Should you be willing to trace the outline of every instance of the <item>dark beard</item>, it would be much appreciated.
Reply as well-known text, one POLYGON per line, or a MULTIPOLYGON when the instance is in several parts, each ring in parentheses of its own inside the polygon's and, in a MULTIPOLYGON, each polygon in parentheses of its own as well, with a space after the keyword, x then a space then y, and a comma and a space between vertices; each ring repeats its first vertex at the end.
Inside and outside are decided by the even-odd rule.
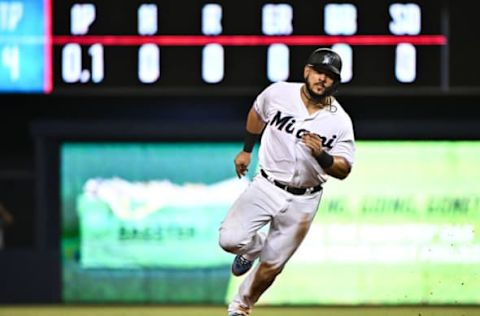
MULTIPOLYGON (((317 102, 323 103, 323 102, 327 96, 326 93, 321 94, 315 93, 310 87, 307 78, 305 78, 304 81, 305 83, 305 87, 307 91, 309 96, 312 100, 313 101, 319 103, 317 102)), ((326 89, 325 91, 327 91, 326 89)))

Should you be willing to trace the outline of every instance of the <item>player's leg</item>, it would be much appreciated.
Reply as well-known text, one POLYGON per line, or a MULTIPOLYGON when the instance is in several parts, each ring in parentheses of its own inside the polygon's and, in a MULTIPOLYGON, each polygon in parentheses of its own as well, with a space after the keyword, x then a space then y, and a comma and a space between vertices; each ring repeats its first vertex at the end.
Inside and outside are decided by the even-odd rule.
POLYGON ((220 229, 219 244, 225 250, 232 253, 245 256, 249 260, 253 260, 259 256, 264 244, 265 235, 258 231, 269 222, 276 209, 282 206, 275 201, 271 200, 267 192, 268 188, 264 188, 262 177, 255 177, 253 181, 245 191, 239 196, 230 209, 221 225, 220 229))
POLYGON ((248 315, 251 308, 274 281, 276 277, 283 269, 287 262, 302 242, 309 229, 319 205, 322 192, 318 192, 317 194, 293 197, 284 211, 278 213, 271 222, 270 230, 260 255, 260 262, 247 276, 240 286, 239 290, 233 301, 229 306, 229 313, 238 310, 246 311, 245 314, 248 315))

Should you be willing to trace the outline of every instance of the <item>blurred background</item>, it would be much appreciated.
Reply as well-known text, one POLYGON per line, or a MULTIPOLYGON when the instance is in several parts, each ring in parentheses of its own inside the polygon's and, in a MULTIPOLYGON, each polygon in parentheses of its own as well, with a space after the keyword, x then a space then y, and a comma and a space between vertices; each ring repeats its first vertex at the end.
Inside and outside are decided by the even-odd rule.
MULTIPOLYGON (((331 47, 343 57, 342 83, 336 96, 353 120, 357 142, 357 161, 351 176, 343 182, 330 180, 311 232, 278 281, 260 301, 260 305, 386 306, 439 305, 475 306, 480 303, 480 167, 480 44, 477 23, 479 4, 473 1, 242 1, 148 1, 0 0, 0 303, 63 303, 192 304, 223 305, 230 300, 240 280, 230 277, 231 257, 217 246, 217 228, 232 202, 248 183, 235 178, 232 160, 242 146, 245 116, 258 93, 275 81, 301 81, 305 60, 316 47, 331 47)), ((256 159, 248 177, 255 175, 256 159)))

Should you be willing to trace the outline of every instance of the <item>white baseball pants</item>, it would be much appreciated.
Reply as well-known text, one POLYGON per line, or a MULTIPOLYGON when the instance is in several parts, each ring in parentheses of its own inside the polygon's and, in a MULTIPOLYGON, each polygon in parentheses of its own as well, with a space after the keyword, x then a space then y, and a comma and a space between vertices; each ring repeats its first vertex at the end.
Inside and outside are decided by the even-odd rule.
POLYGON ((312 194, 294 195, 279 188, 260 175, 257 175, 247 189, 239 196, 230 209, 220 228, 219 244, 224 250, 236 254, 241 254, 249 260, 259 257, 259 262, 249 273, 240 286, 238 292, 228 308, 229 313, 239 311, 249 315, 251 309, 267 288, 271 285, 286 263, 300 245, 309 229, 318 208, 322 196, 323 190, 312 194), (258 231, 267 224, 271 224, 267 235, 258 231))

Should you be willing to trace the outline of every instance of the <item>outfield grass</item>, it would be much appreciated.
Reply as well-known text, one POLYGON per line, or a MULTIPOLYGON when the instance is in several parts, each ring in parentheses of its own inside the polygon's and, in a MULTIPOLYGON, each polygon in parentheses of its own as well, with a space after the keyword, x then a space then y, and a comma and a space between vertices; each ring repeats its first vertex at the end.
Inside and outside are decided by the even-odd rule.
MULTIPOLYGON (((31 305, 27 306, 0 306, 0 316, 226 316, 226 307, 209 307, 199 306, 177 307, 151 306, 105 306, 97 305, 93 306, 61 305, 31 305)), ((476 307, 423 307, 419 306, 407 307, 303 307, 299 308, 287 307, 266 307, 260 306, 255 308, 251 316, 476 316, 480 315, 480 306, 476 307)))

